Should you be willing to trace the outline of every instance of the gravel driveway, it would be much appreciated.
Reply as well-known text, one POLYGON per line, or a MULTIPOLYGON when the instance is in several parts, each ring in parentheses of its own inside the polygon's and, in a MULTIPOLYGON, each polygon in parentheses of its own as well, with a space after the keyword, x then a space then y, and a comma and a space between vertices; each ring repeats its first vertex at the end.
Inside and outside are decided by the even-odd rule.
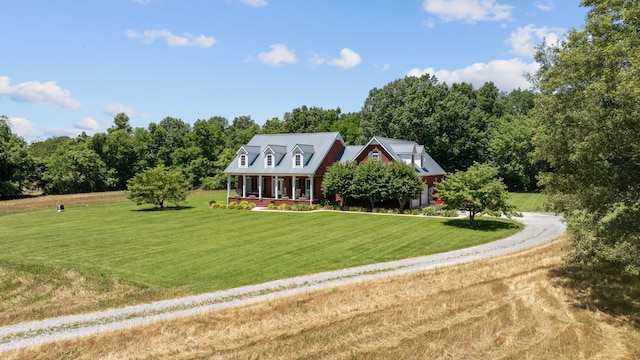
POLYGON ((318 289, 358 282, 365 280, 415 272, 497 256, 535 246, 552 240, 564 234, 566 228, 560 217, 548 214, 534 213, 524 213, 522 218, 516 219, 525 224, 524 230, 508 238, 469 248, 433 255, 375 264, 297 277, 210 293, 88 314, 67 316, 7 326, 0 328, 0 352, 19 348, 112 330, 116 330, 151 322, 189 316, 250 303, 269 300, 318 289))

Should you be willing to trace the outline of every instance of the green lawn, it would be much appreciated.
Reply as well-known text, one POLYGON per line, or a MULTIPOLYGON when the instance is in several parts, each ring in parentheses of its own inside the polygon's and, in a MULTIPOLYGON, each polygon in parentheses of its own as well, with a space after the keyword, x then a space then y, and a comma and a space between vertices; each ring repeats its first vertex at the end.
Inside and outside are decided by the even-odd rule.
POLYGON ((299 275, 365 264, 430 254, 471 246, 505 237, 521 230, 521 224, 512 221, 493 219, 480 219, 485 229, 473 230, 456 226, 461 221, 435 218, 328 212, 307 213, 293 212, 288 213, 209 209, 208 202, 213 196, 222 201, 224 193, 190 196, 186 207, 180 210, 150 211, 150 207, 138 206, 128 201, 67 207, 63 214, 50 209, 9 214, 0 217, 0 262, 17 266, 48 265, 125 280, 155 288, 172 288, 186 294, 222 289, 299 275))
POLYGON ((546 200, 546 195, 539 193, 510 193, 510 202, 516 206, 518 211, 523 212, 544 212, 544 203, 546 200))

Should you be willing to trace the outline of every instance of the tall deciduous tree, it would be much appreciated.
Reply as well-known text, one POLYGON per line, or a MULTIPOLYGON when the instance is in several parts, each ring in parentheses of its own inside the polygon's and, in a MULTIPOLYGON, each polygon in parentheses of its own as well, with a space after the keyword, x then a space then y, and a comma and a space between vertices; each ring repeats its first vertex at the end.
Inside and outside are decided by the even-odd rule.
POLYGON ((398 200, 399 208, 402 213, 406 204, 409 201, 420 197, 424 189, 425 184, 417 173, 414 166, 398 161, 394 161, 388 166, 389 196, 398 200))
POLYGON ((232 124, 227 129, 226 133, 227 137, 227 141, 226 146, 236 151, 241 146, 249 142, 252 137, 260 132, 260 126, 249 116, 241 116, 234 118, 232 124))
POLYGON ((74 145, 69 148, 61 148, 49 158, 46 164, 46 169, 43 174, 44 191, 47 193, 57 193, 61 194, 93 192, 98 191, 104 191, 111 188, 115 185, 116 180, 108 170, 106 165, 95 151, 88 149, 84 143, 74 145))
POLYGON ((569 253, 571 263, 611 278, 623 275, 640 277, 640 203, 640 13, 638 1, 599 0, 583 0, 582 4, 590 9, 583 29, 569 32, 567 40, 557 46, 541 46, 536 58, 542 67, 532 76, 540 95, 533 113, 540 128, 536 140, 540 157, 549 162, 553 170, 542 179, 554 210, 563 212, 568 220, 568 230, 572 238, 573 250, 569 253))
POLYGON ((166 201, 178 205, 184 202, 189 192, 189 183, 180 170, 172 170, 162 165, 157 166, 157 167, 145 170, 137 174, 128 182, 126 196, 138 205, 146 203, 158 206, 163 209, 166 201))
POLYGON ((387 164, 380 161, 367 161, 357 165, 353 180, 353 184, 352 193, 353 197, 358 198, 369 199, 371 210, 373 210, 376 202, 380 202, 388 199, 391 197, 389 177, 389 173, 387 169, 387 164))
POLYGON ((133 130, 129 123, 129 119, 126 114, 120 113, 115 116, 114 121, 114 126, 110 127, 106 133, 98 133, 88 140, 87 146, 96 152, 105 163, 107 167, 113 174, 116 179, 115 188, 121 190, 126 187, 126 183, 137 171, 138 155, 136 151, 136 147, 133 130))
POLYGON ((352 196, 354 187, 353 180, 357 166, 351 162, 336 162, 328 168, 323 178, 322 185, 322 190, 325 195, 337 195, 341 198, 340 207, 343 208, 346 206, 347 198, 352 196))
POLYGON ((192 131, 186 135, 186 141, 187 145, 199 148, 204 157, 211 161, 216 161, 219 155, 225 147, 226 141, 226 136, 225 132, 229 125, 226 118, 218 116, 214 116, 206 120, 199 119, 194 123, 192 131))
POLYGON ((151 123, 149 125, 149 131, 151 138, 149 150, 156 155, 158 162, 162 163, 168 166, 172 165, 171 156, 176 149, 183 147, 185 147, 185 136, 191 131, 190 126, 180 119, 171 117, 165 117, 159 124, 151 123))
POLYGON ((27 146, 24 140, 11 132, 8 122, 7 116, 0 116, 0 198, 20 194, 25 186, 28 186, 28 182, 33 168, 33 161, 28 153, 27 146))
POLYGON ((294 109, 290 112, 285 113, 284 118, 283 125, 285 133, 297 133, 320 132, 329 131, 331 125, 339 119, 341 112, 339 108, 335 109, 325 110, 320 107, 313 107, 309 108, 303 105, 302 107, 294 109))
POLYGON ((533 157, 535 148, 533 140, 536 131, 531 119, 523 115, 514 115, 508 114, 500 118, 495 119, 492 123, 489 130, 488 155, 489 161, 499 169, 499 174, 504 180, 510 190, 527 191, 537 189, 536 178, 539 172, 546 169, 544 161, 537 160, 533 157))
POLYGON ((447 171, 464 170, 475 161, 486 161, 487 136, 486 131, 491 118, 500 115, 503 110, 498 100, 499 94, 496 87, 491 83, 487 83, 479 90, 474 90, 472 85, 464 83, 454 84, 449 88, 446 84, 441 83, 434 77, 427 74, 420 77, 407 77, 393 81, 380 89, 375 88, 370 91, 361 112, 361 131, 359 141, 364 142, 373 136, 383 136, 410 140, 424 145, 427 152, 447 171))
POLYGON ((498 169, 487 164, 483 164, 475 163, 465 171, 458 171, 447 175, 444 180, 437 184, 438 196, 444 199, 445 207, 449 209, 460 209, 469 212, 469 218, 470 226, 474 228, 474 220, 476 215, 481 215, 486 214, 494 216, 498 216, 505 215, 509 217, 521 215, 515 211, 515 207, 508 202, 509 195, 503 182, 498 176, 498 169))
POLYGON ((359 112, 357 113, 342 114, 339 120, 333 123, 330 128, 330 131, 335 132, 339 132, 347 145, 355 145, 358 138, 360 134, 360 126, 361 116, 359 112))
POLYGON ((260 133, 263 134, 278 134, 285 133, 284 124, 278 117, 273 117, 273 118, 266 120, 261 129, 260 133))

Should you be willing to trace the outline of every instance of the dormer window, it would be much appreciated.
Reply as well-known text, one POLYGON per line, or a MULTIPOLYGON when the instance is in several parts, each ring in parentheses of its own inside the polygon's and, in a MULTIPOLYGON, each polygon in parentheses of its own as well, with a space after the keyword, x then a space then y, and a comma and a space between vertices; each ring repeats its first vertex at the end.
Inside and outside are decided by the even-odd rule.
POLYGON ((272 154, 267 154, 265 160, 265 167, 269 168, 273 168, 274 166, 274 155, 272 154))
POLYGON ((293 167, 296 168, 302 168, 303 161, 302 154, 298 153, 295 153, 293 159, 294 162, 293 167))
POLYGON ((239 158, 239 167, 242 168, 247 168, 247 155, 245 154, 241 154, 239 158))

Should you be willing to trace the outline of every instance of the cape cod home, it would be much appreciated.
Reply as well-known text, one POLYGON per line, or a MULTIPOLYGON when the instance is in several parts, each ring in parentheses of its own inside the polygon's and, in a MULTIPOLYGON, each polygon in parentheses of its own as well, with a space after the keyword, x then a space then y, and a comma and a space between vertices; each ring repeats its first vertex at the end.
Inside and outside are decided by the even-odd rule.
POLYGON ((434 183, 442 178, 446 172, 425 152, 424 146, 410 141, 379 137, 373 137, 363 146, 346 146, 339 132, 327 132, 323 133, 279 134, 257 134, 246 144, 240 147, 235 158, 224 171, 227 175, 227 201, 247 201, 263 207, 271 203, 278 205, 284 203, 290 204, 301 203, 313 204, 326 197, 321 192, 322 179, 328 167, 339 161, 382 161, 386 162, 399 161, 414 165, 417 172, 422 178, 425 186, 421 197, 411 201, 411 208, 425 206, 433 192, 434 183), (237 176, 237 188, 231 189, 231 178, 237 176))

